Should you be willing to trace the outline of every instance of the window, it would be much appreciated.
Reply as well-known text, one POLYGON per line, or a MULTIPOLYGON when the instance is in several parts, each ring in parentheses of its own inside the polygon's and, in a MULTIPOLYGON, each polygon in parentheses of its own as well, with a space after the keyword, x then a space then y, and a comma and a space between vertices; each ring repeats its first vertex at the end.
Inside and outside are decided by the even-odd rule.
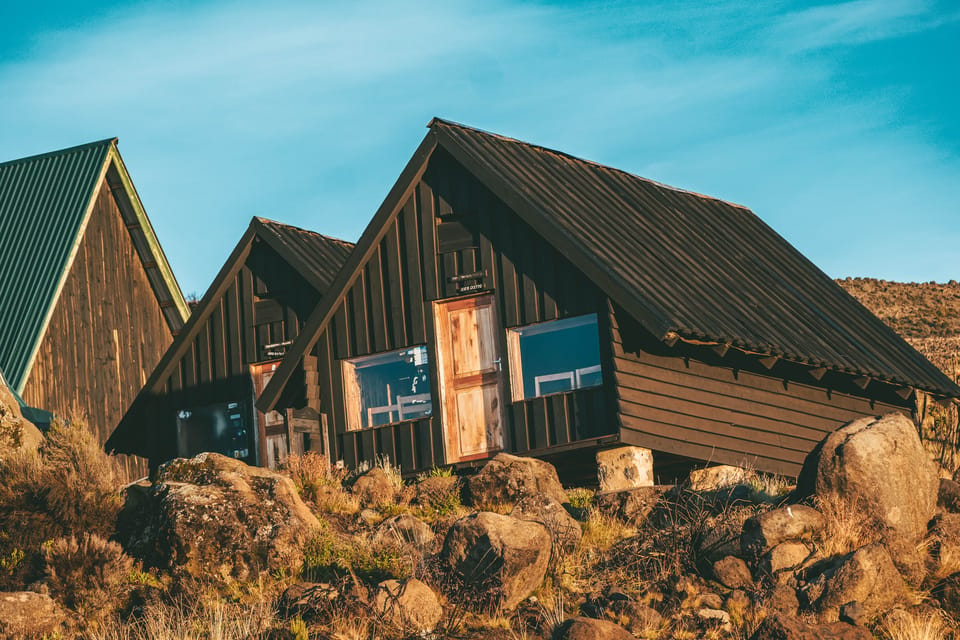
POLYGON ((601 385, 602 381, 600 362, 597 315, 588 315, 520 327, 507 330, 507 337, 513 399, 517 400, 601 385))
POLYGON ((430 389, 430 375, 425 345, 343 361, 343 368, 348 429, 354 430, 428 416, 432 411, 432 401, 430 389))
POLYGON ((249 435, 244 417, 245 411, 239 402, 225 402, 196 407, 177 409, 176 416, 178 455, 182 457, 189 457, 208 451, 220 453, 234 458, 247 460, 251 458, 249 435))

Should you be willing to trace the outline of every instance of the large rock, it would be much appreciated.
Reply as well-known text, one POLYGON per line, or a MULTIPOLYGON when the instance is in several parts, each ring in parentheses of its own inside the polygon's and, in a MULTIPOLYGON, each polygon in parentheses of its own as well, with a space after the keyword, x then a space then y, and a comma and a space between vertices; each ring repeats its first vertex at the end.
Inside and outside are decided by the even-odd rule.
POLYGON ((791 505, 784 507, 770 510, 749 518, 744 523, 740 541, 742 553, 749 558, 757 558, 783 542, 792 541, 810 541, 814 535, 824 527, 824 518, 816 509, 802 505, 791 505))
POLYGON ((584 617, 576 617, 562 623, 553 637, 559 640, 634 640, 634 636, 621 626, 609 621, 584 617))
POLYGON ((0 593, 0 637, 9 638, 60 637, 58 632, 67 618, 67 614, 49 595, 26 591, 28 592, 10 592, 0 593))
POLYGON ((642 487, 653 486, 654 482, 653 467, 653 455, 650 449, 632 446, 625 446, 596 452, 599 487, 601 492, 626 490, 642 487))
POLYGON ((835 494, 876 521, 882 527, 892 529, 907 540, 916 541, 926 533, 927 524, 936 512, 939 483, 937 468, 923 448, 915 426, 908 418, 897 412, 878 418, 864 418, 853 421, 828 436, 807 456, 798 479, 797 494, 801 496, 812 494, 826 495, 835 494))
POLYGON ((468 484, 471 501, 476 506, 515 503, 525 496, 540 493, 547 494, 562 504, 568 501, 553 465, 539 459, 516 456, 500 452, 491 460, 474 476, 469 479, 468 484))
POLYGON ((124 507, 118 520, 118 538, 128 553, 150 566, 168 570, 176 576, 227 582, 254 579, 262 572, 295 570, 302 562, 302 547, 320 524, 302 501, 289 477, 214 453, 204 453, 190 459, 177 459, 161 467, 157 480, 150 486, 134 485, 127 488, 124 507))
POLYGON ((563 505, 547 494, 536 494, 522 498, 509 514, 518 519, 538 522, 546 527, 550 533, 555 550, 572 551, 578 544, 582 536, 582 531, 580 525, 567 511, 563 505))
POLYGON ((773 615, 765 619, 750 638, 750 640, 873 640, 873 635, 865 628, 841 622, 818 625, 812 625, 798 618, 781 615, 773 615))
POLYGON ((486 593, 493 602, 506 609, 513 608, 540 586, 545 576, 551 552, 551 537, 545 526, 540 524, 494 513, 480 512, 455 521, 446 534, 440 558, 462 582, 486 593))
POLYGON ((396 487, 384 471, 378 467, 374 467, 357 477, 351 487, 351 491, 358 499, 363 507, 377 507, 382 505, 391 504, 395 501, 396 493, 396 487))
POLYGON ((394 542, 413 545, 420 548, 424 548, 430 545, 435 539, 435 533, 426 523, 409 514, 400 514, 384 520, 378 527, 374 537, 374 543, 394 542))
POLYGON ((686 488, 691 491, 704 492, 713 491, 743 483, 748 479, 749 475, 748 471, 741 467, 726 465, 717 465, 690 471, 686 488))
POLYGON ((938 498, 937 503, 940 508, 948 512, 955 513, 960 513, 960 484, 951 479, 941 478, 939 481, 938 498))
POLYGON ((594 495, 593 505, 604 514, 617 518, 631 525, 638 526, 644 522, 659 502, 664 493, 669 489, 665 486, 652 486, 613 492, 601 492, 594 495))
POLYGON ((18 403, 13 394, 4 383, 2 376, 0 376, 0 456, 4 448, 17 448, 32 451, 36 451, 43 439, 43 435, 36 426, 23 417, 18 403))
POLYGON ((858 602, 863 608, 863 617, 870 620, 890 609, 895 605, 905 602, 907 598, 907 585, 897 570, 885 546, 877 543, 860 548, 844 561, 826 581, 825 589, 817 604, 823 621, 829 622, 838 621, 841 607, 852 602, 858 602))
POLYGON ((374 597, 374 610, 380 618, 388 627, 406 634, 425 634, 431 632, 443 617, 443 609, 436 595, 426 584, 414 578, 410 578, 404 581, 388 580, 380 583, 374 597))
POLYGON ((730 555, 722 558, 713 563, 712 568, 712 572, 715 579, 729 589, 738 589, 753 588, 753 583, 752 575, 748 566, 741 558, 730 555))

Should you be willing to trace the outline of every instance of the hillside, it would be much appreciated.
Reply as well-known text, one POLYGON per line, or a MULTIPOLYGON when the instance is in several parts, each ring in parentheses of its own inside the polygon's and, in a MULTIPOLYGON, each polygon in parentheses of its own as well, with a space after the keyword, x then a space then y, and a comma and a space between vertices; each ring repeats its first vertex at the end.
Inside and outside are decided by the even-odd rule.
POLYGON ((837 281, 841 286, 903 337, 914 347, 955 380, 960 378, 960 283, 953 280, 947 283, 903 283, 867 278, 845 278, 837 281))

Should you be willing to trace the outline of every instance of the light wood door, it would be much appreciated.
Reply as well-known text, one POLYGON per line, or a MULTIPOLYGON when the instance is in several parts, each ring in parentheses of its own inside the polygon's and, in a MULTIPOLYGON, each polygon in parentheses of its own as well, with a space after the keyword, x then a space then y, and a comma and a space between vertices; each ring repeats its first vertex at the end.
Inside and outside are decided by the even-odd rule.
POLYGON ((498 321, 492 295, 486 295, 435 304, 438 368, 447 463, 482 457, 503 447, 503 413, 498 321))

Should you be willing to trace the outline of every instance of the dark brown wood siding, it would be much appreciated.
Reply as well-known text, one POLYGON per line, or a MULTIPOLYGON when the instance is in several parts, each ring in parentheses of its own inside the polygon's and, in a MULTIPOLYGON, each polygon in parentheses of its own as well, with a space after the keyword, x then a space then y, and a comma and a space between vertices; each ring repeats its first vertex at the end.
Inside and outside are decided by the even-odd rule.
MULTIPOLYGON (((611 332, 618 415, 622 425, 621 438, 623 442, 699 460, 727 464, 745 464, 767 472, 796 476, 807 453, 827 434, 852 419, 897 411, 909 414, 909 408, 890 397, 886 401, 854 395, 848 387, 842 391, 809 378, 808 383, 791 371, 788 377, 776 375, 778 364, 768 374, 760 373, 758 364, 747 357, 740 359, 731 351, 726 358, 718 356, 708 363, 705 353, 691 355, 690 349, 670 348, 657 343, 621 310, 611 309, 611 332)), ((843 388, 847 381, 840 378, 835 386, 843 388)))
POLYGON ((150 398, 151 410, 142 413, 151 419, 151 427, 143 431, 155 438, 156 460, 160 462, 176 456, 175 416, 178 410, 231 401, 242 403, 249 433, 254 434, 253 390, 249 364, 281 358, 284 347, 266 348, 294 340, 306 316, 320 298, 314 288, 267 245, 255 238, 243 259, 243 265, 229 282, 219 299, 214 301, 203 326, 182 355, 159 382, 161 391, 150 398))
MULTIPOLYGON (((433 415, 428 418, 348 432, 345 412, 342 360, 417 345, 427 345, 431 363, 435 362, 433 301, 493 290, 499 312, 501 353, 506 354, 506 328, 597 312, 602 336, 608 334, 605 297, 596 286, 443 150, 435 151, 423 176, 381 233, 374 249, 338 302, 331 321, 321 333, 314 348, 319 370, 318 390, 307 400, 312 407, 329 416, 331 452, 351 467, 385 454, 407 472, 444 464, 443 437, 439 417, 437 368, 432 365, 433 415)), ((606 388, 596 388, 508 403, 505 428, 506 449, 520 454, 616 433, 612 396, 606 388)), ((605 370, 609 362, 609 340, 601 339, 605 370)), ((509 402, 510 384, 504 384, 504 392, 509 402)))
MULTIPOLYGON (((89 425, 102 444, 126 411, 173 338, 123 220, 115 198, 106 184, 101 182, 95 205, 25 386, 23 396, 29 404, 69 416, 76 409, 85 414, 89 425)), ((134 456, 118 456, 128 475, 133 478, 146 470, 145 462, 134 456)))

